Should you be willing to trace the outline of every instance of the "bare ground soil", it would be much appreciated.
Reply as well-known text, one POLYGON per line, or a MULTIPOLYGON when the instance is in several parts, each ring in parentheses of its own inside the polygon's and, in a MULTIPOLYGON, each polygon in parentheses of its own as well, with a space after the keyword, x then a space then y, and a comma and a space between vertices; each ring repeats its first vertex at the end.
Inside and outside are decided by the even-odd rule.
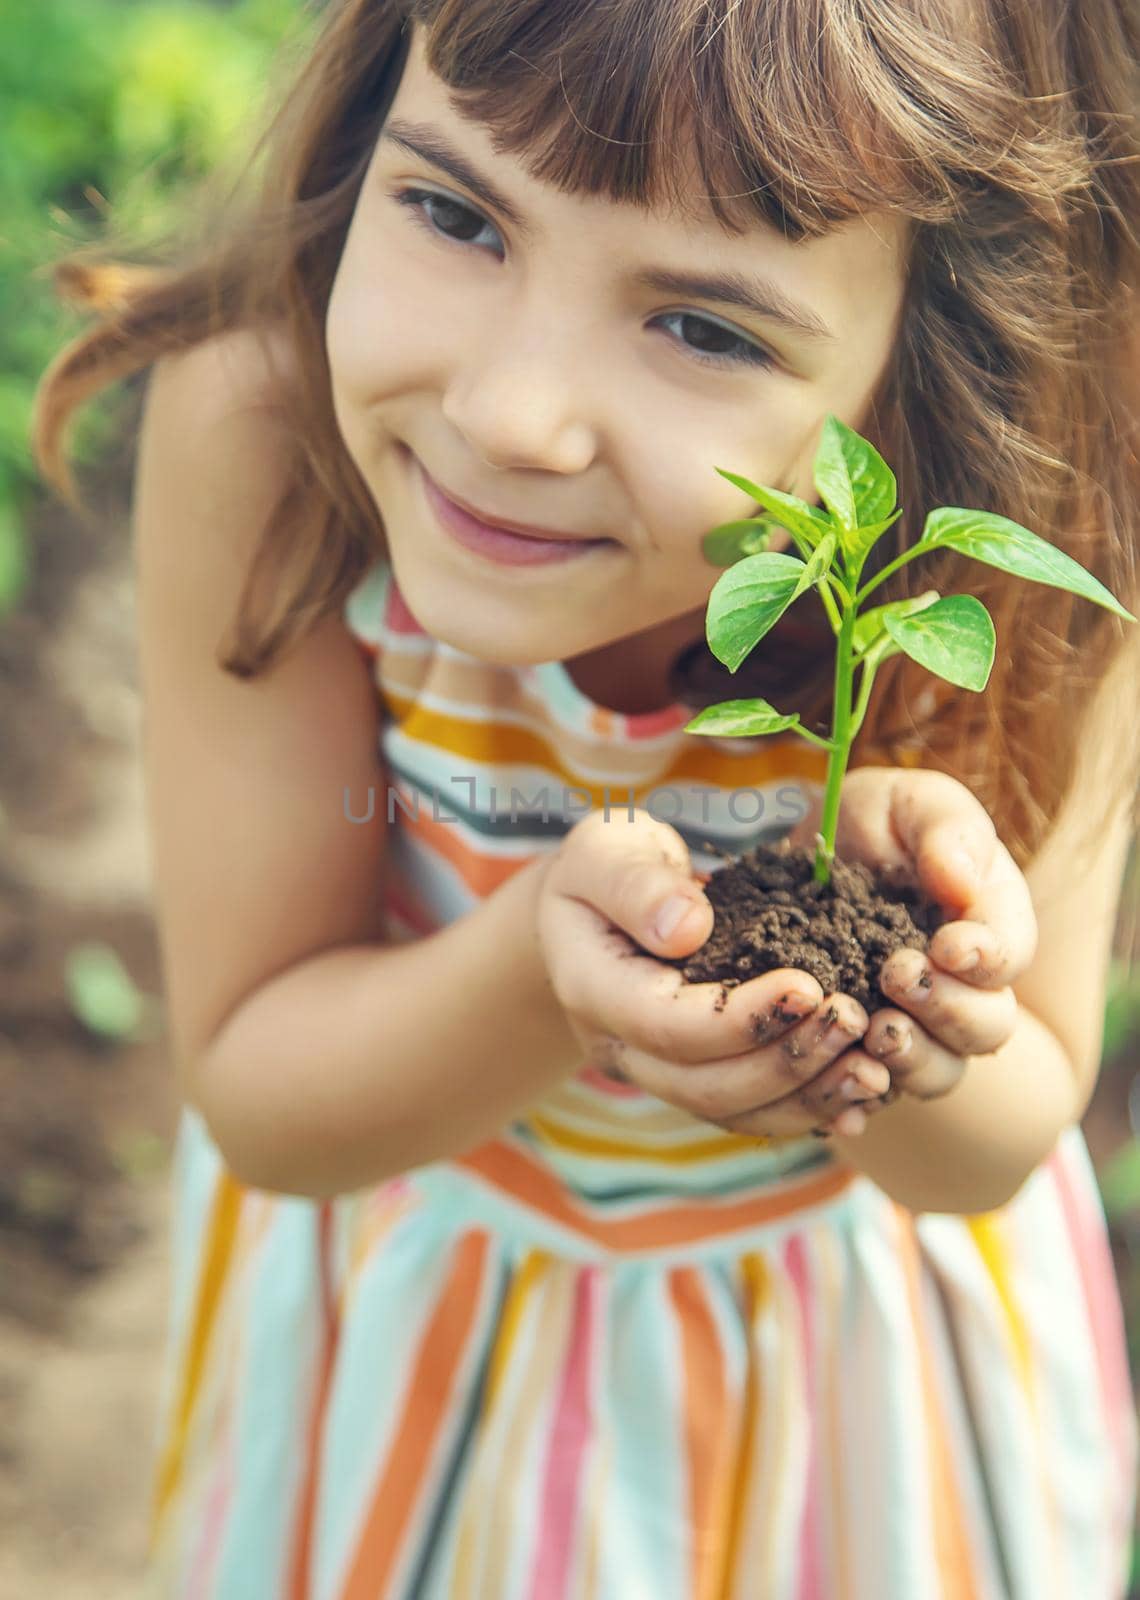
POLYGON ((158 1402, 167 1289, 168 1172, 176 1109, 163 1039, 123 1045, 87 1030, 68 1003, 67 959, 79 946, 96 941, 112 949, 141 990, 156 996, 160 983, 143 822, 129 547, 121 517, 116 531, 90 532, 61 508, 42 507, 32 514, 37 567, 26 602, 0 628, 0 1251, 0 1596, 124 1600, 145 1548, 152 1435, 158 1402))

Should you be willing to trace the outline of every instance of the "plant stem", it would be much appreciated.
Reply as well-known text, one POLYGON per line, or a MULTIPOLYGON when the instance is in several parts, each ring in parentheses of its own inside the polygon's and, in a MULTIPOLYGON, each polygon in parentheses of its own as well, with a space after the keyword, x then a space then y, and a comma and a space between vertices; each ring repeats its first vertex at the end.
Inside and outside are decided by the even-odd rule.
POLYGON ((827 579, 825 576, 818 586, 822 601, 826 611, 834 634, 838 636, 841 626, 841 620, 827 579))
POLYGON ((853 671, 853 641, 857 607, 854 601, 845 598, 842 621, 837 643, 831 750, 828 763, 824 802, 820 828, 821 839, 816 852, 813 875, 815 881, 825 885, 830 881, 830 867, 833 860, 841 791, 851 744, 851 702, 853 671))
POLYGON ((861 729, 868 705, 871 691, 874 681, 877 665, 868 666, 863 663, 860 679, 859 694, 849 734, 850 742, 853 744, 861 729))
POLYGON ((832 748, 831 740, 823 738, 798 722, 793 730, 803 739, 817 747, 830 752, 832 748))
POLYGON ((905 551, 886 566, 859 591, 855 597, 856 604, 861 606, 869 595, 892 574, 917 556, 929 553, 929 547, 924 547, 920 544, 905 551))

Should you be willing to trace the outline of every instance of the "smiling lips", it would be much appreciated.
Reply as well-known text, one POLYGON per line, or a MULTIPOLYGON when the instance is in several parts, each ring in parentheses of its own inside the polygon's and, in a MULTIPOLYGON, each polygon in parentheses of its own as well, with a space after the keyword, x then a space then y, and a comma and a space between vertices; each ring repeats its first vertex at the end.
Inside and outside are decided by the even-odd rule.
POLYGON ((561 530, 550 529, 485 515, 480 509, 435 485, 449 500, 471 519, 482 526, 523 536, 567 543, 584 542, 601 542, 601 540, 561 530))
POLYGON ((603 547, 613 545, 614 541, 561 534, 520 524, 495 524, 487 522, 462 503, 454 500, 441 489, 417 458, 417 464, 427 499, 441 524, 458 542, 484 556, 511 565, 541 564, 578 557, 603 547))

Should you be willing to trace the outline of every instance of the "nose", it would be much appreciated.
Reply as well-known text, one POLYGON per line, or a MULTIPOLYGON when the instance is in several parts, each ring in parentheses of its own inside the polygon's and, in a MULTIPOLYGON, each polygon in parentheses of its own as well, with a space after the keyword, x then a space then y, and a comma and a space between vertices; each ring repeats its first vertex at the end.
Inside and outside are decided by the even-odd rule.
POLYGON ((469 362, 454 371, 443 398, 443 414, 464 438, 471 451, 496 470, 538 469, 569 475, 586 470, 596 455, 597 430, 589 419, 589 380, 568 356, 565 360, 549 337, 539 336, 529 341, 496 333, 496 349, 489 351, 483 340, 469 362))

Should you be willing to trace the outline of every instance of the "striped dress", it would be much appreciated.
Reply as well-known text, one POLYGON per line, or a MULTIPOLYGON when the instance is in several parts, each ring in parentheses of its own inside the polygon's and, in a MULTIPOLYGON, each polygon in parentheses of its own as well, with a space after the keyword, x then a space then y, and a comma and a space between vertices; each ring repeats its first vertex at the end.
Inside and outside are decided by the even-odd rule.
MULTIPOLYGON (((1121 1315, 1098 1192, 1081 1130, 1072 1127, 1009 1205, 984 1215, 910 1214, 810 1135, 766 1143, 703 1123, 586 1062, 487 1144, 363 1191, 315 1202, 243 1187, 227 1169, 197 1113, 183 1109, 175 1149, 169 1342, 157 1436, 146 1600, 1115 1600, 1123 1594, 1138 1452, 1121 1315)), ((735 853, 786 834, 823 778, 823 754, 788 736, 718 741, 684 734, 685 707, 625 717, 594 704, 559 664, 495 667, 431 639, 413 621, 384 562, 352 591, 344 616, 374 670, 385 789, 393 803, 388 938, 415 939, 461 915, 595 807, 645 804, 684 835, 699 873, 721 864, 710 844, 735 853)))

